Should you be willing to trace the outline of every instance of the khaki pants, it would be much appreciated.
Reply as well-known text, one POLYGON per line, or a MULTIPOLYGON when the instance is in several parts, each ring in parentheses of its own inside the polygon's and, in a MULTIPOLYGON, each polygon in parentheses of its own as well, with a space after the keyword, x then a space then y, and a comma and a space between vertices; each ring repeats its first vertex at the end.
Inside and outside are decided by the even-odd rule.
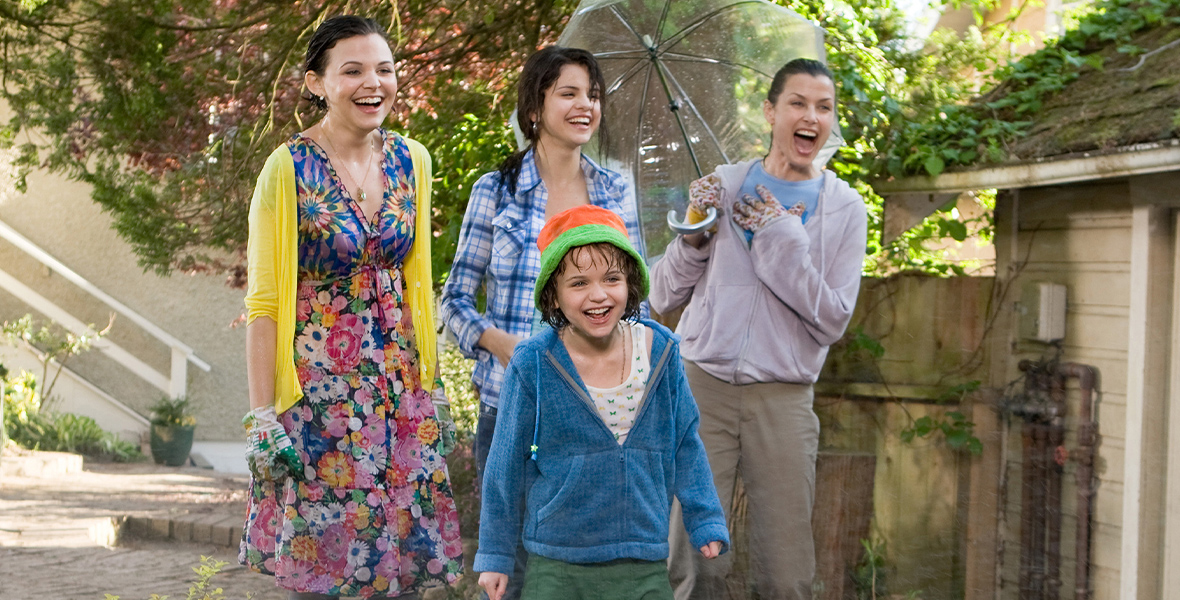
MULTIPOLYGON (((684 361, 687 377, 701 414, 699 433, 707 451, 713 477, 722 505, 729 520, 736 472, 740 466, 748 501, 746 530, 749 542, 750 565, 760 598, 767 600, 810 600, 816 562, 811 524, 820 421, 813 411, 813 389, 811 385, 776 383, 763 383, 735 386, 715 378, 689 361, 684 361)), ((669 572, 676 600, 703 599, 724 600, 727 596, 725 581, 734 561, 732 552, 708 561, 690 544, 678 502, 674 503, 671 517, 669 572)))

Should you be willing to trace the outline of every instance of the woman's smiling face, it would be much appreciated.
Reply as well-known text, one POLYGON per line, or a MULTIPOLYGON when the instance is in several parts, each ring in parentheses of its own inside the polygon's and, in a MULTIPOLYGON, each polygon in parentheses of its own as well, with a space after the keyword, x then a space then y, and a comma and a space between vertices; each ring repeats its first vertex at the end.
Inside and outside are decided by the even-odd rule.
POLYGON ((775 162, 783 161, 793 175, 805 175, 804 180, 813 177, 812 166, 820 150, 828 139, 835 123, 835 89, 832 80, 825 76, 814 76, 803 72, 789 76, 774 105, 764 100, 764 115, 772 130, 771 156, 775 162))
POLYGON ((584 66, 577 64, 566 64, 561 69, 560 75, 551 87, 545 91, 542 112, 538 119, 542 144, 546 138, 563 145, 578 147, 588 142, 598 127, 601 119, 601 106, 598 91, 593 90, 588 71, 584 66))
POLYGON ((324 98, 333 121, 364 131, 375 129, 380 126, 391 111, 394 97, 397 91, 397 84, 392 53, 387 42, 379 34, 342 38, 327 52, 327 62, 322 73, 310 71, 306 74, 306 83, 311 92, 324 98))

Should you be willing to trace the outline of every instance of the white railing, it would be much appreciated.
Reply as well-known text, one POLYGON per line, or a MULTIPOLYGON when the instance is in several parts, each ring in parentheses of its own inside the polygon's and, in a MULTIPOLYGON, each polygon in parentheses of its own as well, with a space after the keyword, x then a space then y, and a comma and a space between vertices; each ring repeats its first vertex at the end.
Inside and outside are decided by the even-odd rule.
MULTIPOLYGON (((101 301, 119 314, 128 319, 171 349, 171 363, 170 374, 166 376, 105 337, 97 340, 93 346, 149 383, 174 397, 186 395, 187 379, 187 366, 189 362, 208 373, 212 367, 196 355, 193 349, 102 290, 66 266, 0 220, 0 236, 62 277, 101 301)), ((0 268, 0 287, 62 326, 78 335, 95 335, 95 330, 0 268)))

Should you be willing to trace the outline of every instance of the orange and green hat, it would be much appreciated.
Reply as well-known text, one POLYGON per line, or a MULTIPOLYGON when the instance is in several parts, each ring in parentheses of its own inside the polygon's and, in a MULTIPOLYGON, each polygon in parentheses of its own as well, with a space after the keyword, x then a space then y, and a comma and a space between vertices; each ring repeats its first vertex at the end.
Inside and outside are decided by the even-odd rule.
POLYGON ((645 262, 629 240, 626 228, 621 218, 610 210, 592 205, 582 205, 561 212, 546 223, 539 235, 537 244, 541 252, 541 265, 534 292, 534 300, 538 310, 543 310, 540 299, 543 288, 568 251, 575 247, 598 243, 609 243, 627 252, 636 262, 642 279, 641 286, 644 298, 649 294, 649 277, 645 262))

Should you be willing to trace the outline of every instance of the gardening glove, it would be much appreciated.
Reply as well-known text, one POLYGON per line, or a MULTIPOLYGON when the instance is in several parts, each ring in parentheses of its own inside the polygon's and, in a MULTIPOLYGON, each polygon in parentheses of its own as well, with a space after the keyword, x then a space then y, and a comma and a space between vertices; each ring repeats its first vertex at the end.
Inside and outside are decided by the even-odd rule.
POLYGON ((262 481, 278 481, 290 476, 298 480, 303 480, 303 465, 272 405, 253 409, 242 419, 247 431, 247 449, 246 456, 249 468, 256 479, 262 481))
POLYGON ((715 174, 711 174, 693 181, 689 186, 689 203, 685 218, 687 224, 693 224, 701 222, 706 218, 707 208, 712 207, 720 211, 721 207, 721 181, 715 174))
POLYGON ((802 216, 805 210, 805 203, 799 202, 789 209, 784 208, 767 188, 759 184, 755 188, 759 198, 746 194, 739 200, 734 202, 733 209, 733 221, 746 232, 747 243, 752 242, 753 235, 771 223, 788 215, 802 216))
POLYGON ((439 453, 444 456, 448 455, 455 449, 457 428, 450 413, 450 402, 446 395, 444 385, 441 379, 436 379, 431 398, 435 408, 436 418, 439 428, 440 444, 439 453))

